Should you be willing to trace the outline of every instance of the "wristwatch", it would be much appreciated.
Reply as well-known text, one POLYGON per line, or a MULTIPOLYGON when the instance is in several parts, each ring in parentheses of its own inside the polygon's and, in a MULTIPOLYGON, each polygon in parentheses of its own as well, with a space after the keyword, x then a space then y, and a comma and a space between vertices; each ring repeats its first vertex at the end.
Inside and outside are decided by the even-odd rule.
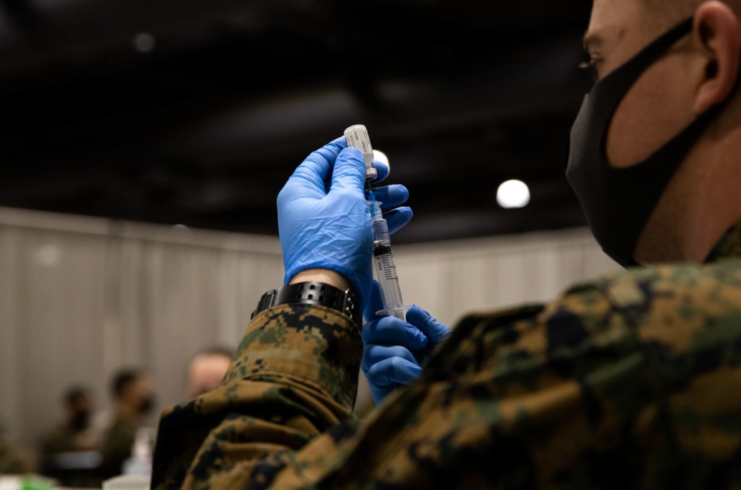
POLYGON ((351 289, 344 290, 319 282, 305 282, 281 287, 277 290, 270 290, 263 295, 256 309, 252 314, 251 319, 264 310, 283 304, 316 305, 323 306, 337 310, 349 316, 358 326, 362 325, 362 316, 358 294, 351 289))

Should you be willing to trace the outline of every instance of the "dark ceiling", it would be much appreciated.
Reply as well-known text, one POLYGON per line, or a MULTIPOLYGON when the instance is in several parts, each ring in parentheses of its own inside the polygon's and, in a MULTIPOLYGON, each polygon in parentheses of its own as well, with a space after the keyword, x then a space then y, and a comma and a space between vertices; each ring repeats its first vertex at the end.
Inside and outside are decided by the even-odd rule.
POLYGON ((425 241, 580 226, 586 222, 564 176, 570 126, 591 80, 576 67, 583 57, 579 40, 588 23, 589 0, 414 0, 293 0, 247 1, 199 0, 0 0, 0 122, 0 205, 267 234, 277 234, 275 199, 287 177, 309 152, 336 137, 350 124, 367 124, 375 147, 387 153, 392 163, 391 183, 404 183, 410 190, 415 219, 397 238, 397 242, 425 241), (515 177, 531 186, 532 204, 521 210, 501 210, 495 199, 498 184, 515 177), (147 43, 147 32, 157 41, 151 53, 136 50, 134 39, 147 43))

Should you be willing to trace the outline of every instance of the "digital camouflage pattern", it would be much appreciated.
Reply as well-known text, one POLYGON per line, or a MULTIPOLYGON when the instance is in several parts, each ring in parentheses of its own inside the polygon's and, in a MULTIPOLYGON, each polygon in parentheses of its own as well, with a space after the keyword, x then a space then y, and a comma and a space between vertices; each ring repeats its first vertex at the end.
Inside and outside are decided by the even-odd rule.
POLYGON ((657 489, 733 488, 741 485, 741 258, 741 232, 735 227, 716 248, 717 263, 704 266, 682 265, 630 270, 574 286, 552 304, 466 317, 431 358, 418 382, 395 393, 362 423, 350 416, 363 345, 356 326, 347 317, 327 308, 283 305, 264 312, 252 321, 220 389, 163 412, 155 458, 153 489, 300 489, 449 489, 454 488, 657 489))

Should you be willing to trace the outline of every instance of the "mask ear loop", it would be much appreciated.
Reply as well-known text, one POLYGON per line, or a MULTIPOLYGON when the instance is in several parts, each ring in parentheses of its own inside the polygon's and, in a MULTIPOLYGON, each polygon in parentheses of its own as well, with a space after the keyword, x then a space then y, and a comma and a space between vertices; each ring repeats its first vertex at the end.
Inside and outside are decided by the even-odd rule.
MULTIPOLYGON (((708 120, 708 125, 710 120, 715 119, 730 103, 732 98, 737 95, 738 90, 741 85, 741 64, 737 69, 733 88, 725 100, 711 107, 697 117, 708 120)), ((729 227, 727 231, 722 235, 718 242, 719 243, 727 238, 737 235, 739 236, 738 244, 741 244, 741 226, 738 222, 729 227)), ((723 251, 719 249, 717 243, 704 259, 703 264, 708 264, 717 261, 719 256, 724 256, 723 251)), ((686 20, 685 23, 693 23, 693 18, 686 20)), ((640 265, 636 263, 634 265, 640 265)))
POLYGON ((676 43, 685 36, 691 33, 693 28, 694 16, 686 19, 665 33, 660 36, 632 58, 609 74, 602 80, 595 85, 595 88, 602 85, 610 84, 611 80, 628 76, 632 79, 637 79, 652 64, 662 56, 676 43))
POLYGON ((636 82, 649 67, 664 55, 678 41, 692 32, 694 21, 694 16, 686 19, 665 33, 660 36, 631 59, 608 75, 594 86, 592 92, 598 91, 619 92, 620 96, 615 98, 607 110, 610 114, 600 145, 600 154, 604 162, 608 162, 606 147, 607 143, 607 135, 612 124, 612 120, 620 104, 632 87, 633 83, 628 87, 622 90, 623 80, 628 79, 636 82))

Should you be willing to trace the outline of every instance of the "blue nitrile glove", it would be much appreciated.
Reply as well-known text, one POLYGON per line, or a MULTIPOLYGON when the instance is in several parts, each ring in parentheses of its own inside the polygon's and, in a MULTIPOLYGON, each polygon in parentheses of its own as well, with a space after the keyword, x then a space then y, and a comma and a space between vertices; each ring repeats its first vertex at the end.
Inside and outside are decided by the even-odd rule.
MULTIPOLYGON (((409 198, 409 191, 402 185, 390 185, 388 186, 373 189, 373 193, 377 201, 382 203, 382 209, 386 210, 403 204, 409 198)), ((402 228, 413 218, 412 208, 403 206, 384 213, 383 216, 387 223, 390 235, 394 233, 402 228)), ((388 171, 384 174, 379 169, 379 177, 373 182, 376 182, 386 178, 388 171)), ((374 162, 374 167, 388 169, 384 164, 380 163, 374 162)))
POLYGON ((374 313, 383 309, 382 294, 378 281, 373 281, 371 297, 366 310, 366 323, 363 328, 362 334, 365 346, 361 367, 369 383, 374 401, 378 404, 400 385, 408 385, 420 376, 422 369, 420 365, 432 349, 447 338, 452 330, 438 322, 424 310, 415 305, 407 312, 407 322, 391 316, 379 317, 374 313))
MULTIPOLYGON (((363 157, 359 150, 347 147, 345 138, 341 137, 312 154, 297 168, 278 196, 279 231, 284 260, 286 285, 298 273, 308 269, 321 268, 333 270, 343 275, 360 295, 364 306, 368 301, 372 280, 372 256, 373 244, 369 213, 364 192, 365 180, 365 169, 363 157)), ((386 199, 382 208, 387 209, 403 204, 408 197, 408 191, 402 186, 397 185, 373 190, 386 199)), ((411 209, 401 208, 389 213, 389 228, 393 227, 397 230, 405 225, 411 218, 411 209)), ((388 175, 388 168, 380 162, 374 162, 374 166, 379 172, 379 181, 388 175)))

